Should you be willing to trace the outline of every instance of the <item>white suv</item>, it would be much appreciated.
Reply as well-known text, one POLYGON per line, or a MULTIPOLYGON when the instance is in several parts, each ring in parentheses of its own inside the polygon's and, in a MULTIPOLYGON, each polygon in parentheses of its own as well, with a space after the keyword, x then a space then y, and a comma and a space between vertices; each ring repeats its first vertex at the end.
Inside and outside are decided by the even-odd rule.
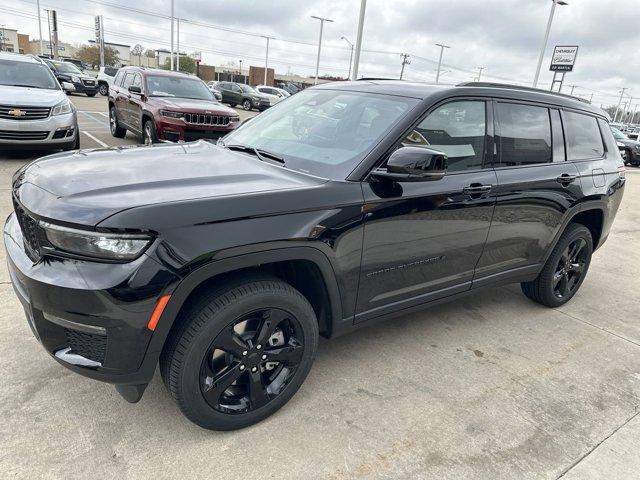
MULTIPOLYGON (((76 110, 67 97, 63 89, 49 68, 39 59, 31 56, 5 52, 0 52, 0 144, 3 148, 27 146, 31 148, 40 147, 52 149, 73 150, 79 148, 79 135, 76 110)), ((63 81, 63 88, 73 90, 74 86, 63 81)))
POLYGON ((99 90, 99 93, 104 96, 107 96, 109 92, 109 87, 112 85, 119 68, 108 66, 100 67, 100 68, 97 78, 99 90))

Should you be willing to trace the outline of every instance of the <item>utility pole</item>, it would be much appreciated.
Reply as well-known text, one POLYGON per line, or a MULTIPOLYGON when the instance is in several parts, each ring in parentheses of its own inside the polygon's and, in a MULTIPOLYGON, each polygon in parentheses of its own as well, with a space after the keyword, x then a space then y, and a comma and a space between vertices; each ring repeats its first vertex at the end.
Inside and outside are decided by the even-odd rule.
POLYGON ((435 44, 435 45, 440 47, 440 52, 437 70, 436 79, 435 83, 437 84, 439 83, 439 79, 441 72, 441 66, 442 62, 443 52, 445 48, 450 48, 452 47, 442 44, 435 44))
POLYGON ((51 10, 52 18, 52 31, 53 43, 52 47, 53 51, 53 58, 57 60, 58 58, 58 37, 57 18, 57 14, 56 10, 51 10))
POLYGON ((577 85, 571 85, 571 89, 570 94, 571 95, 573 96, 574 90, 576 86, 577 85))
POLYGON ((481 76, 484 69, 486 69, 486 67, 484 66, 480 67, 476 67, 476 68, 478 71, 477 83, 481 81, 481 76))
POLYGON ((554 15, 555 11, 556 5, 567 5, 568 3, 563 0, 552 0, 552 5, 546 29, 538 61, 533 83, 533 88, 537 87, 538 82, 542 63, 547 44, 554 15))
POLYGON ((316 67, 316 72, 315 77, 314 84, 317 84, 318 80, 319 71, 319 67, 321 52, 321 47, 323 30, 323 26, 325 21, 329 22, 333 22, 333 20, 327 18, 315 16, 311 16, 311 18, 316 19, 320 21, 320 27, 319 36, 318 49, 316 67))
POLYGON ((176 63, 176 71, 180 71, 180 40, 180 18, 176 18, 176 24, 177 28, 176 35, 176 41, 177 45, 176 48, 177 52, 176 63))
POLYGON ((40 51, 40 55, 44 55, 43 41, 42 36, 41 18, 40 9, 40 0, 37 0, 38 20, 39 40, 40 51))
POLYGON ((239 72, 241 77, 243 77, 243 79, 242 83, 246 83, 244 81, 244 77, 242 71, 242 62, 243 62, 241 58, 239 61, 239 72))
POLYGON ((173 71, 174 69, 174 0, 171 0, 171 28, 170 41, 171 45, 170 62, 170 70, 173 71))
POLYGON ((354 45, 345 37, 343 36, 340 38, 345 41, 350 47, 350 55, 348 77, 346 78, 350 79, 351 77, 351 72, 353 56, 354 45))
POLYGON ((618 113, 621 105, 622 103, 623 96, 625 92, 628 89, 625 87, 623 88, 622 88, 620 97, 619 102, 616 108, 616 110, 613 121, 615 123, 618 117, 618 113))
POLYGON ((53 58, 53 45, 51 33, 51 27, 50 16, 51 11, 47 9, 45 9, 46 13, 47 11, 48 34, 49 34, 49 40, 50 58, 53 58))
POLYGON ((410 55, 406 53, 399 54, 402 59, 401 67, 400 80, 402 80, 405 66, 406 65, 411 63, 408 59, 408 58, 410 55))
POLYGON ((266 38, 266 54, 265 61, 264 74, 264 78, 263 85, 267 85, 267 77, 268 67, 269 47, 270 37, 268 36, 263 36, 261 37, 266 38))
POLYGON ((362 43, 363 31, 364 20, 365 16, 366 4, 366 0, 361 0, 361 5, 360 9, 358 26, 356 44, 354 61, 353 70, 353 76, 352 80, 357 80, 362 43))

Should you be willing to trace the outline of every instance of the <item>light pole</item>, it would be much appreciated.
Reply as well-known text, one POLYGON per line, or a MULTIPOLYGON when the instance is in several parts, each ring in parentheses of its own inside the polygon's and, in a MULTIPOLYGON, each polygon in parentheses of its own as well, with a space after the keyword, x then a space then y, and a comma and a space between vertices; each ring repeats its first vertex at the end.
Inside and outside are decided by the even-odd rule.
POLYGON ((176 34, 176 48, 177 52, 176 61, 176 70, 179 71, 180 69, 180 38, 180 18, 176 18, 176 25, 177 29, 176 34))
POLYGON ((363 29, 366 7, 366 0, 361 0, 361 5, 360 9, 358 26, 356 44, 354 60, 353 71, 353 76, 352 80, 357 80, 362 43, 363 29))
POLYGON ((542 63, 548 40, 553 19, 555 11, 556 5, 569 5, 565 0, 552 0, 552 5, 546 29, 542 46, 540 54, 538 61, 535 75, 533 83, 533 88, 537 87, 539 77, 542 63))
POLYGON ((246 83, 244 81, 244 77, 242 71, 242 59, 240 59, 239 62, 239 73, 242 78, 242 83, 246 83))
POLYGON ((435 44, 435 45, 440 47, 440 52, 438 64, 436 78, 436 82, 434 83, 438 84, 439 83, 439 79, 441 72, 441 66, 442 62, 443 52, 445 48, 450 48, 452 47, 442 44, 435 44))
POLYGON ((400 78, 398 79, 402 80, 405 66, 406 65, 411 63, 408 59, 408 58, 410 55, 406 53, 404 53, 400 54, 401 59, 402 58, 400 78))
POLYGON ((170 41, 171 45, 170 62, 170 70, 173 71, 174 69, 174 0, 171 0, 171 28, 170 41))
POLYGON ((48 26, 49 40, 50 58, 53 59, 53 44, 51 32, 50 17, 50 10, 46 9, 45 10, 47 13, 47 20, 48 26))
POLYGON ((333 20, 327 18, 315 16, 311 16, 311 18, 316 19, 320 21, 320 26, 319 37, 318 50, 316 66, 316 70, 314 84, 317 84, 318 81, 319 67, 321 52, 321 46, 323 30, 323 26, 325 21, 329 22, 333 22, 333 20))
POLYGON ((38 19, 39 39, 40 51, 40 55, 44 54, 43 42, 42 35, 41 21, 40 6, 40 0, 37 0, 38 19))
POLYGON ((263 85, 267 85, 267 79, 268 63, 269 49, 269 45, 270 39, 273 37, 265 36, 261 36, 266 39, 266 54, 265 61, 264 76, 264 80, 263 85))
POLYGON ((350 53, 349 68, 348 79, 350 79, 351 75, 352 62, 353 58, 353 54, 354 46, 346 37, 342 36, 341 39, 345 41, 350 47, 350 53))
POLYGON ((486 69, 486 67, 484 66, 480 67, 476 67, 476 68, 478 71, 477 83, 481 81, 481 76, 484 69, 486 69))

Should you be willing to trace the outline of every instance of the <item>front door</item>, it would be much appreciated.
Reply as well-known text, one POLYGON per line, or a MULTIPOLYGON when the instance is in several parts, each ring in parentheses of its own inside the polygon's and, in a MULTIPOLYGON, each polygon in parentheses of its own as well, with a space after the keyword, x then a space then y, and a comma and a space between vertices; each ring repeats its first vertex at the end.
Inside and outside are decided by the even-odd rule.
POLYGON ((444 152, 448 158, 448 168, 445 176, 439 180, 395 183, 391 182, 369 181, 363 183, 365 226, 361 273, 356 312, 356 323, 390 312, 470 289, 476 265, 482 253, 490 226, 495 202, 496 173, 491 166, 493 147, 491 114, 487 115, 487 103, 481 100, 456 100, 440 106, 426 116, 400 144, 407 145, 422 145, 444 152))

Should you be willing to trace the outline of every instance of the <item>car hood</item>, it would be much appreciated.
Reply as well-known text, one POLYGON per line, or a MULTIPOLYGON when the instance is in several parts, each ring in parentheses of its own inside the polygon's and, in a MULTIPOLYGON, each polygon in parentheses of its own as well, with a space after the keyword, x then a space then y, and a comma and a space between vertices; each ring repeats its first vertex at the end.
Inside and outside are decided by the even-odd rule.
POLYGON ((0 86, 0 104, 16 106, 53 106, 61 102, 66 96, 62 90, 58 89, 47 89, 7 86, 0 86))
POLYGON ((237 115, 236 111, 221 104, 213 101, 207 101, 192 99, 169 97, 148 97, 161 108, 183 111, 184 110, 189 111, 208 112, 223 115, 237 115))
POLYGON ((616 141, 623 144, 628 147, 632 147, 632 148, 640 145, 640 142, 630 139, 616 139, 616 141))
POLYGON ((234 152, 204 141, 186 144, 162 144, 145 147, 103 149, 51 155, 33 162, 17 172, 14 178, 14 194, 26 209, 38 216, 46 219, 84 225, 96 225, 113 214, 139 206, 216 197, 253 194, 318 186, 326 181, 262 161, 243 153, 234 152))

